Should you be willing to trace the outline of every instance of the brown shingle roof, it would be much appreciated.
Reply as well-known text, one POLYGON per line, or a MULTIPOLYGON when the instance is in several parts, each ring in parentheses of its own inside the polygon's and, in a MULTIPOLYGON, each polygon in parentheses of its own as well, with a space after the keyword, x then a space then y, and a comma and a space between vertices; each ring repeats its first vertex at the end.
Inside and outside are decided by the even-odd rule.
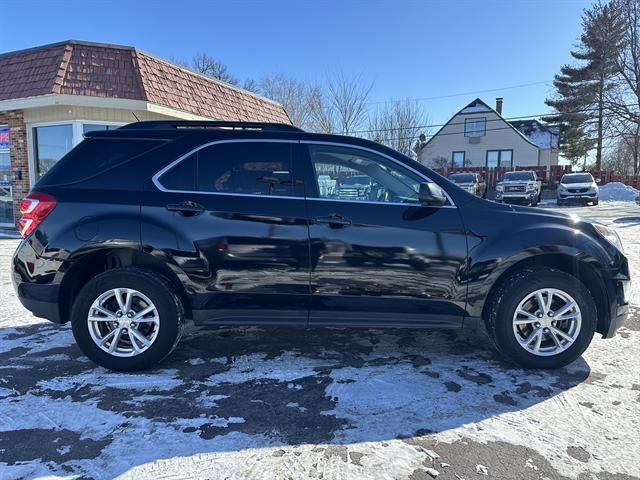
POLYGON ((142 100, 205 117, 223 120, 258 121, 290 123, 289 117, 281 105, 230 85, 201 75, 130 47, 71 41, 45 46, 0 55, 0 100, 16 99, 51 94, 62 94, 142 100))
POLYGON ((43 48, 25 51, 20 54, 13 55, 9 54, 0 56, 0 100, 28 97, 53 93, 63 61, 63 57, 67 46, 58 44, 43 48))

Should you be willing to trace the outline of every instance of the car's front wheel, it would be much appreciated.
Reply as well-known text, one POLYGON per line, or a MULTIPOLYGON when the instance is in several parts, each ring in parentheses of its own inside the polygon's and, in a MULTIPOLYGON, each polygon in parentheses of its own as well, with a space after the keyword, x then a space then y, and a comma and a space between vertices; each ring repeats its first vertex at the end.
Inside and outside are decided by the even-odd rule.
POLYGON ((562 271, 544 267, 527 267, 516 272, 503 281, 490 298, 486 318, 487 329, 498 350, 510 359, 526 368, 558 368, 564 366, 578 358, 586 349, 590 343, 595 331, 597 320, 595 301, 586 287, 576 278, 562 271))
POLYGON ((180 300, 173 290, 169 281, 154 272, 138 268, 123 268, 104 272, 91 279, 80 291, 73 305, 71 318, 73 333, 77 343, 85 355, 99 365, 112 370, 123 371, 133 371, 148 368, 163 360, 176 346, 182 334, 184 323, 184 310, 180 300))

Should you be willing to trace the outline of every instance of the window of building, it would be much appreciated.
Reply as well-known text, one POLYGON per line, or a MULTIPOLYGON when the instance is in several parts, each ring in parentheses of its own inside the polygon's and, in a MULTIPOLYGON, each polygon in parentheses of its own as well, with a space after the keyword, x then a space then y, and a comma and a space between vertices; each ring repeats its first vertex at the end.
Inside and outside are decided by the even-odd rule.
POLYGON ((452 153, 452 167, 455 168, 459 168, 464 167, 465 163, 465 152, 463 151, 457 151, 452 153))
POLYGON ((82 141, 86 133, 98 130, 110 130, 118 128, 122 125, 121 123, 103 122, 97 122, 78 120, 71 120, 67 122, 40 124, 34 124, 32 130, 33 173, 32 181, 36 181, 70 150, 82 141))
POLYGON ((404 203, 419 203, 418 196, 420 182, 425 182, 417 175, 404 169, 390 160, 371 152, 353 148, 339 146, 309 145, 309 151, 320 198, 328 198, 337 200, 404 203))
POLYGON ((268 142, 236 142, 212 145, 197 152, 197 167, 196 187, 197 191, 273 196, 303 196, 302 187, 298 193, 293 181, 292 170, 292 147, 290 143, 268 142))
POLYGON ((113 130, 118 128, 121 126, 118 124, 110 124, 88 123, 83 123, 82 128, 83 134, 93 131, 113 130))
POLYGON ((469 118, 465 119, 465 128, 464 133, 465 137, 480 137, 486 135, 486 117, 479 117, 477 118, 469 118))
POLYGON ((497 167, 499 166, 510 167, 513 165, 513 150, 488 150, 486 158, 486 167, 497 167))
POLYGON ((74 146, 73 130, 73 126, 71 123, 65 124, 33 127, 34 153, 36 172, 38 178, 44 174, 74 146))

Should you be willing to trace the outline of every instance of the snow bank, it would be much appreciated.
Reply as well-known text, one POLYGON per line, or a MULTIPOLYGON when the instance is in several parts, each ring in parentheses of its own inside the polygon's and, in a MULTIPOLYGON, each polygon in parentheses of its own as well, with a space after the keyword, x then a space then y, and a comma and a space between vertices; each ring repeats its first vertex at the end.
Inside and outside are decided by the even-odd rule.
POLYGON ((640 193, 637 189, 619 182, 612 182, 602 186, 599 190, 599 196, 601 201, 626 201, 630 202, 635 201, 636 198, 640 193))

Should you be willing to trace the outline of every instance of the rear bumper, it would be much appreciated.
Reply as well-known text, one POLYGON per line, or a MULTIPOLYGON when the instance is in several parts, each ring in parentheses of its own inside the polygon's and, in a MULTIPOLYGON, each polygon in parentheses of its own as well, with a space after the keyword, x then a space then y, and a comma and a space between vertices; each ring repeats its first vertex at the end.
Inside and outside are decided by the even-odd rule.
POLYGON ((49 320, 55 323, 61 323, 60 312, 58 303, 60 286, 55 276, 62 262, 54 260, 50 260, 37 256, 33 249, 27 242, 23 241, 17 248, 12 260, 12 283, 17 296, 22 305, 35 316, 49 320))
MULTIPOLYGON (((18 297, 22 305, 35 316, 41 318, 46 319, 55 323, 62 323, 60 317, 58 305, 57 301, 40 300, 28 294, 18 293, 18 297)), ((39 289, 38 293, 42 293, 43 289, 39 289)), ((57 296, 57 289, 56 291, 56 298, 57 296)))

